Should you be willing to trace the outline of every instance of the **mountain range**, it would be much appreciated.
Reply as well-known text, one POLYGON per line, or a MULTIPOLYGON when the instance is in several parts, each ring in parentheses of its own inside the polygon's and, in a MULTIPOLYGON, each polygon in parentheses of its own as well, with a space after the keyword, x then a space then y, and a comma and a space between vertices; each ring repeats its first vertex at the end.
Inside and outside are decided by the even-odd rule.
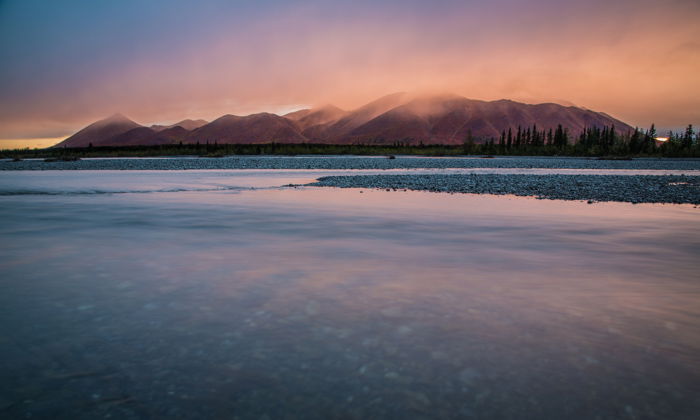
POLYGON ((462 144, 470 134, 479 143, 491 138, 498 139, 503 131, 536 126, 540 129, 554 129, 560 124, 575 136, 587 127, 614 126, 619 133, 634 130, 631 126, 604 113, 573 106, 565 106, 553 103, 527 104, 508 100, 486 101, 470 99, 455 95, 412 96, 406 93, 395 93, 378 99, 356 109, 347 111, 331 105, 296 111, 282 116, 269 113, 259 113, 246 116, 225 115, 211 122, 200 120, 186 120, 167 126, 162 125, 142 126, 119 113, 87 126, 54 147, 66 147, 150 145, 182 143, 217 143, 221 144, 272 143, 390 144, 399 141, 411 144, 462 144))

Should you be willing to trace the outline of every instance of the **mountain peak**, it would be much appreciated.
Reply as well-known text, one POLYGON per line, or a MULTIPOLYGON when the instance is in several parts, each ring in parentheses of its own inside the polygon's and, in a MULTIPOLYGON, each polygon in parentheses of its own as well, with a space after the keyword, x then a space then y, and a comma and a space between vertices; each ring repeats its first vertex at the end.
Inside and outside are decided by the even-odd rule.
POLYGON ((117 112, 102 120, 102 121, 107 122, 132 122, 131 120, 122 114, 118 112, 117 112))
POLYGON ((346 115, 347 112, 331 104, 327 104, 320 107, 314 108, 310 110, 296 120, 301 128, 303 130, 313 126, 334 122, 346 115))
POLYGON ((125 133, 131 130, 142 126, 136 123, 123 115, 119 113, 115 114, 91 124, 79 131, 62 142, 56 145, 58 147, 66 146, 67 147, 86 147, 92 144, 96 146, 101 145, 109 145, 112 138, 125 133))
POLYGON ((344 110, 332 104, 328 103, 328 104, 323 105, 313 109, 313 111, 334 112, 345 112, 344 110))

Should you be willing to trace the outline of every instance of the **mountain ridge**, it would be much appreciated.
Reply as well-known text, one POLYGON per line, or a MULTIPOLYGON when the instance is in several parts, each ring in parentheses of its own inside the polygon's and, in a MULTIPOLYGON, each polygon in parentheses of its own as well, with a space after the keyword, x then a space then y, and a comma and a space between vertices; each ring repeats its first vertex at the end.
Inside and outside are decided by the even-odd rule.
POLYGON ((605 113, 574 106, 567 106, 554 103, 527 104, 505 99, 490 101, 472 99, 452 94, 426 95, 409 95, 404 91, 384 96, 355 109, 347 111, 330 104, 319 107, 299 110, 282 116, 265 112, 241 116, 226 114, 210 122, 187 119, 169 126, 153 125, 149 127, 138 124, 121 114, 116 114, 87 126, 54 147, 72 147, 169 144, 177 142, 235 144, 276 143, 387 144, 398 142, 410 144, 462 144, 468 136, 480 142, 499 138, 503 132, 525 129, 537 126, 538 130, 553 130, 560 124, 574 136, 588 127, 615 126, 619 132, 632 131, 633 127, 605 113))

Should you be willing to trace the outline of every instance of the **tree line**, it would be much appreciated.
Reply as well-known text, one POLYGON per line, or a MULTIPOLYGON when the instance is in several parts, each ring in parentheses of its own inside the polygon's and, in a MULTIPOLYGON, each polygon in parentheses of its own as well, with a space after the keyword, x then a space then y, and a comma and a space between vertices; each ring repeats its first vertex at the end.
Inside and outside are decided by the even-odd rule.
POLYGON ((638 128, 630 132, 619 132, 614 126, 594 127, 585 128, 578 136, 573 136, 560 124, 554 129, 539 129, 535 124, 531 127, 503 130, 499 139, 491 138, 480 142, 467 132, 462 151, 466 154, 532 155, 600 156, 630 157, 635 156, 688 157, 700 157, 700 133, 696 133, 692 125, 688 125, 682 133, 669 132, 667 137, 659 137, 654 124, 648 129, 643 131, 638 128))
POLYGON ((519 155, 631 157, 635 156, 680 157, 700 157, 700 133, 696 133, 692 125, 688 125, 684 131, 679 133, 669 132, 665 141, 657 141, 658 135, 654 125, 643 131, 637 128, 631 132, 619 132, 614 126, 585 128, 578 136, 572 136, 567 129, 560 125, 553 129, 540 129, 534 125, 531 127, 503 130, 499 138, 484 139, 474 137, 469 131, 462 145, 443 145, 416 143, 414 139, 406 139, 385 144, 379 138, 372 144, 315 144, 311 143, 295 144, 272 143, 258 144, 218 144, 214 142, 203 144, 173 144, 149 146, 111 146, 76 148, 25 149, 0 151, 0 157, 11 158, 57 158, 159 156, 190 155, 209 157, 220 157, 230 155, 345 155, 388 155, 397 154, 434 156, 467 155, 519 155))

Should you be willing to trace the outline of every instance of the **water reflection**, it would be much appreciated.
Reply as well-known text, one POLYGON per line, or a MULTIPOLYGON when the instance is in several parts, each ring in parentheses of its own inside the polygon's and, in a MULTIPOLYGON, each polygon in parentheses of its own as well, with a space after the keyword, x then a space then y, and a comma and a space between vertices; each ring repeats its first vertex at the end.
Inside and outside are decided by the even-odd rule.
POLYGON ((457 174, 548 175, 552 174, 569 175, 699 175, 699 170, 672 170, 664 169, 648 170, 610 169, 563 169, 541 168, 456 168, 424 169, 353 170, 290 169, 278 170, 257 169, 239 170, 91 170, 69 171, 52 170, 30 171, 3 171, 0 180, 0 196, 11 195, 54 195, 175 192, 194 191, 202 192, 211 191, 234 191, 255 188, 277 188, 284 185, 312 183, 321 177, 330 176, 354 175, 457 174))
POLYGON ((700 407, 695 397, 700 389, 700 288, 697 281, 700 225, 693 206, 595 204, 502 197, 306 188, 287 189, 78 196, 2 196, 0 214, 2 293, 0 297, 1 411, 11 417, 92 418, 108 415, 118 418, 525 418, 691 418, 700 407))

